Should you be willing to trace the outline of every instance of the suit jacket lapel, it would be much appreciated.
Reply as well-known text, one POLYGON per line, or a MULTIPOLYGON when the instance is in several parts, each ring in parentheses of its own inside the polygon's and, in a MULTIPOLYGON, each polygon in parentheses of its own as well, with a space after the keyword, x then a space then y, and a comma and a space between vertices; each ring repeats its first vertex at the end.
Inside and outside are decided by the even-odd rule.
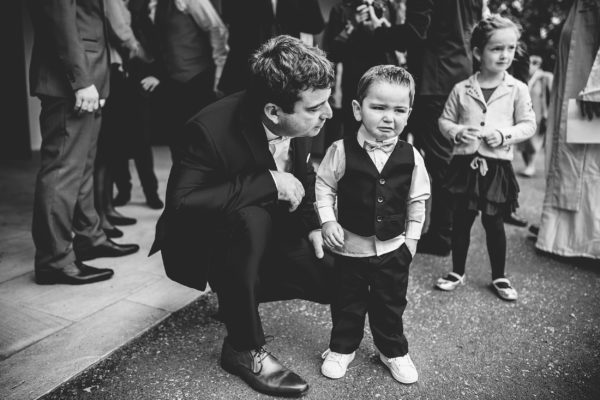
POLYGON ((276 166, 273 157, 269 151, 267 137, 260 119, 255 115, 251 115, 251 110, 247 106, 246 99, 244 99, 246 104, 243 105, 241 129, 242 136, 244 137, 249 147, 253 157, 257 165, 263 167, 273 170, 276 170, 276 166))

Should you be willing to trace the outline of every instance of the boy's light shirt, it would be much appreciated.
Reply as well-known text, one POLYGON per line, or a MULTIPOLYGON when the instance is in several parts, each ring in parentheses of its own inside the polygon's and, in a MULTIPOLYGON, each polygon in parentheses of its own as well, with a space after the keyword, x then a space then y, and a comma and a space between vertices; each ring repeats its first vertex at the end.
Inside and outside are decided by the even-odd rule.
MULTIPOLYGON (((354 257, 366 257, 385 254, 398 249, 404 242, 406 238, 419 240, 425 217, 425 201, 430 195, 430 181, 421 155, 413 147, 415 166, 413 170, 411 186, 409 190, 407 202, 406 225, 405 233, 386 241, 381 241, 375 236, 365 237, 357 235, 344 229, 344 246, 340 248, 333 248, 332 251, 338 254, 354 257)), ((335 205, 338 183, 344 175, 346 166, 345 153, 343 140, 338 140, 330 146, 318 169, 315 189, 316 197, 315 206, 322 224, 329 221, 336 221, 335 205)), ((380 173, 391 155, 381 150, 375 150, 367 153, 380 173)), ((364 136, 359 132, 357 136, 357 140, 362 149, 365 140, 364 136)), ((397 142, 397 137, 392 141, 397 142)))

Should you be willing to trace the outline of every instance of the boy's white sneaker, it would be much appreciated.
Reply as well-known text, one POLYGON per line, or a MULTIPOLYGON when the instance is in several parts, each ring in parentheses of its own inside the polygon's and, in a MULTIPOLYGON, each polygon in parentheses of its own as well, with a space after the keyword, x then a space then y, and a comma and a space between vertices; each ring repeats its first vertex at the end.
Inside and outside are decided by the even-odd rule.
POLYGON ((343 377, 346 373, 348 366, 353 360, 355 357, 355 351, 350 354, 343 354, 334 352, 329 349, 322 354, 322 358, 324 359, 323 363, 321 367, 321 371, 323 375, 331 379, 338 379, 343 377))
POLYGON ((418 378, 418 373, 415 366, 410 358, 409 354, 400 357, 388 358, 380 352, 380 358, 382 362, 386 365, 391 372, 392 376, 398 381, 404 384, 411 384, 417 382, 418 378))

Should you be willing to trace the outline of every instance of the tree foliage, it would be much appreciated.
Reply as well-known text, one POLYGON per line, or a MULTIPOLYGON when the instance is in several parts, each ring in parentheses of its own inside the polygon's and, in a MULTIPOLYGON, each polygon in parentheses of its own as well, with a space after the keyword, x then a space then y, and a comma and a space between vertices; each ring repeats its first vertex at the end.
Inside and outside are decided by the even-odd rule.
POLYGON ((507 16, 520 23, 523 29, 523 33, 521 39, 528 49, 529 54, 537 54, 543 57, 544 63, 544 69, 552 71, 554 65, 559 38, 563 23, 574 0, 488 0, 488 5, 491 12, 507 16))

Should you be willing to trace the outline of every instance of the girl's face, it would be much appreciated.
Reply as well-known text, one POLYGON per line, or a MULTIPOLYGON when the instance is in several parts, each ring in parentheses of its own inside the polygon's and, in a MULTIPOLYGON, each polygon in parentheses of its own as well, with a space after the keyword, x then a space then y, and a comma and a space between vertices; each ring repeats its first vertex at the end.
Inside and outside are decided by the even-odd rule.
POLYGON ((354 115, 356 120, 362 123, 360 129, 367 139, 372 140, 381 141, 399 136, 406 125, 411 110, 410 99, 410 89, 407 87, 380 81, 373 83, 368 89, 366 95, 361 104, 355 100, 352 101, 354 115))
POLYGON ((474 55, 481 65, 480 70, 484 72, 497 74, 506 71, 510 66, 514 58, 516 48, 518 39, 517 32, 511 28, 505 28, 494 31, 482 50, 478 48, 474 48, 474 55))

